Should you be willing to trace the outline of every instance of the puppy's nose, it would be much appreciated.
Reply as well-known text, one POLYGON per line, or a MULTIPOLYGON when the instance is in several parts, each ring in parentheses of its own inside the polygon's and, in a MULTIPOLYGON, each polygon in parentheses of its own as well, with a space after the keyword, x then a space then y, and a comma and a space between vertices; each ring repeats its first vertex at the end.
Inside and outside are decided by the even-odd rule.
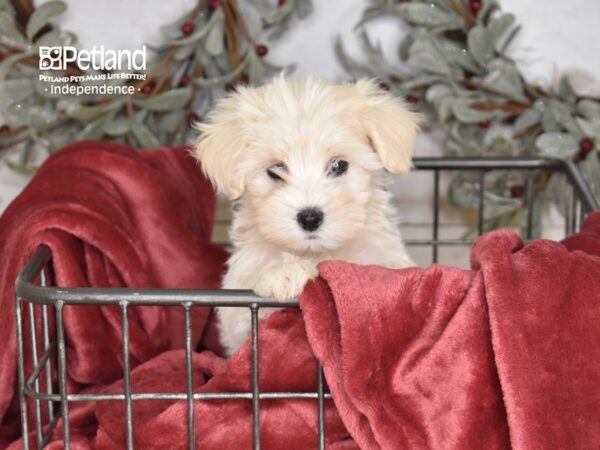
POLYGON ((317 230, 322 223, 324 216, 323 212, 319 209, 313 208, 307 208, 300 211, 297 215, 297 220, 300 226, 305 230, 311 232, 317 230))

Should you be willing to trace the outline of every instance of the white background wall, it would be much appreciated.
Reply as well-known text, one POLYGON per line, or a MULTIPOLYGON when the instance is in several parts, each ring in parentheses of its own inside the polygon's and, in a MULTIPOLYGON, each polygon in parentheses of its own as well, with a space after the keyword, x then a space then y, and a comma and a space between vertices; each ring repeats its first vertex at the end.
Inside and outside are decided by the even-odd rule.
MULTIPOLYGON (((547 86, 554 84, 562 73, 571 73, 580 92, 600 95, 600 40, 597 36, 600 13, 600 0, 500 0, 503 9, 514 13, 523 29, 513 49, 514 55, 528 79, 547 86)), ((70 7, 60 23, 64 29, 72 30, 79 36, 81 48, 103 45, 113 48, 137 48, 144 43, 156 43, 160 25, 168 23, 182 15, 195 4, 195 0, 66 0, 70 7)), ((345 79, 344 72, 335 59, 332 42, 335 35, 341 34, 350 53, 360 55, 353 29, 366 5, 366 0, 313 0, 315 7, 313 15, 291 29, 288 35, 270 48, 268 59, 276 64, 296 63, 297 69, 293 76, 301 77, 310 74, 333 81, 345 79)), ((381 41, 390 61, 397 61, 397 48, 401 35, 400 22, 392 18, 375 22, 369 29, 371 36, 381 41)), ((0 171, 0 210, 4 209, 27 181, 26 177, 12 173, 5 166, 0 171)), ((424 137, 417 148, 417 156, 435 152, 435 145, 424 137)), ((418 181, 409 190, 416 199, 428 194, 428 186, 418 181)))

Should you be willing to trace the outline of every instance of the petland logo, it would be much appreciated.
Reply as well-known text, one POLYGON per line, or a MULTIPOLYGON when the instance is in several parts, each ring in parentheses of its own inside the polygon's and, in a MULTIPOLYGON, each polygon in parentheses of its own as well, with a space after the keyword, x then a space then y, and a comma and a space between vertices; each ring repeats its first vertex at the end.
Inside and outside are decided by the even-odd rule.
POLYGON ((71 46, 52 46, 54 47, 43 46, 39 47, 39 70, 54 70, 65 71, 69 64, 73 63, 81 70, 85 71, 92 69, 98 71, 139 71, 146 70, 146 61, 147 55, 145 44, 141 49, 133 51, 127 50, 116 50, 106 49, 102 46, 98 47, 94 46, 91 50, 80 50, 71 46))

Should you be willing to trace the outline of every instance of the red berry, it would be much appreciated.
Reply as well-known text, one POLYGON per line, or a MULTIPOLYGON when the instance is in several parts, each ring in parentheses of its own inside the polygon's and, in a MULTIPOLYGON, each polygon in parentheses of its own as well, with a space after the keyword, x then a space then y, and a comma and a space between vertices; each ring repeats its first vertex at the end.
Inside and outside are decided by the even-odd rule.
POLYGON ((8 125, 4 124, 0 126, 0 133, 6 133, 10 131, 10 127, 8 125))
POLYGON ((154 87, 153 83, 148 83, 150 84, 146 84, 143 88, 143 92, 146 94, 150 94, 153 92, 154 88, 154 87))
POLYGON ((481 120, 478 124, 479 127, 483 129, 486 129, 490 127, 492 122, 491 121, 490 119, 485 119, 487 120, 481 120))
POLYGON ((512 198, 519 198, 523 196, 525 190, 523 185, 515 185, 510 188, 510 194, 512 198))
POLYGON ((286 0, 279 0, 278 3, 279 6, 283 6, 286 2, 286 0))
POLYGON ((390 90, 390 86, 386 83, 384 82, 380 82, 378 85, 378 86, 381 90, 388 91, 390 90))
POLYGON ((225 91, 228 92, 236 92, 236 90, 237 90, 235 86, 231 84, 227 84, 225 87, 225 91))
POLYGON ((419 100, 416 96, 412 95, 408 95, 406 98, 406 101, 410 104, 414 104, 418 103, 418 99, 419 100))
POLYGON ((187 123, 191 124, 200 120, 200 118, 195 112, 191 111, 186 115, 186 119, 187 123))
POLYGON ((220 0, 208 0, 208 8, 212 11, 216 10, 218 8, 220 1, 220 0))
POLYGON ((480 10, 482 6, 482 4, 480 0, 472 0, 470 3, 470 8, 473 14, 477 14, 480 10))
POLYGON ((179 82, 179 86, 182 87, 189 85, 190 80, 189 76, 184 74, 180 79, 179 82))
POLYGON ((256 46, 255 50, 258 56, 263 57, 268 53, 268 48, 266 45, 262 44, 256 46))
POLYGON ((580 151, 578 157, 579 160, 585 160, 594 147, 594 143, 592 139, 585 137, 587 138, 583 138, 580 142, 580 151))
POLYGON ((6 55, 4 53, 0 51, 0 62, 1 62, 5 59, 6 55))
POLYGON ((248 84, 250 80, 249 81, 249 76, 246 74, 241 74, 238 80, 240 84, 248 84))
POLYGON ((190 22, 187 22, 183 24, 181 28, 182 32, 184 35, 188 35, 192 33, 194 29, 194 24, 190 22))

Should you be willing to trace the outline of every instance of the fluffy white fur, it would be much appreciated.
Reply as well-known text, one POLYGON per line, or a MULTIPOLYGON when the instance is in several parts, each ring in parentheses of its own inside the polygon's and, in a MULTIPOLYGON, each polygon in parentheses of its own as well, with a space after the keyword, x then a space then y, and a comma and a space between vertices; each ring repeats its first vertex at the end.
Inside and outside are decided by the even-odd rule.
MULTIPOLYGON (((387 190, 388 172, 407 174, 411 167, 411 156, 420 118, 367 79, 340 86, 316 80, 290 81, 280 76, 270 85, 257 88, 241 88, 218 103, 205 122, 197 124, 201 134, 195 153, 204 171, 218 189, 233 200, 234 216, 230 236, 234 248, 222 288, 254 290, 259 295, 281 301, 293 299, 300 294, 305 284, 317 275, 316 264, 324 260, 335 259, 364 264, 375 264, 396 268, 414 265, 404 247, 387 190), (311 233, 303 230, 296 218, 299 211, 308 207, 320 208, 324 214, 323 224, 311 233), (338 177, 327 173, 333 160, 349 162, 347 171, 338 177), (268 168, 282 179, 276 181, 266 173, 268 168)), ((228 355, 233 354, 250 335, 250 314, 246 308, 217 308, 221 341, 228 355)), ((274 311, 262 309, 261 318, 274 311)))

